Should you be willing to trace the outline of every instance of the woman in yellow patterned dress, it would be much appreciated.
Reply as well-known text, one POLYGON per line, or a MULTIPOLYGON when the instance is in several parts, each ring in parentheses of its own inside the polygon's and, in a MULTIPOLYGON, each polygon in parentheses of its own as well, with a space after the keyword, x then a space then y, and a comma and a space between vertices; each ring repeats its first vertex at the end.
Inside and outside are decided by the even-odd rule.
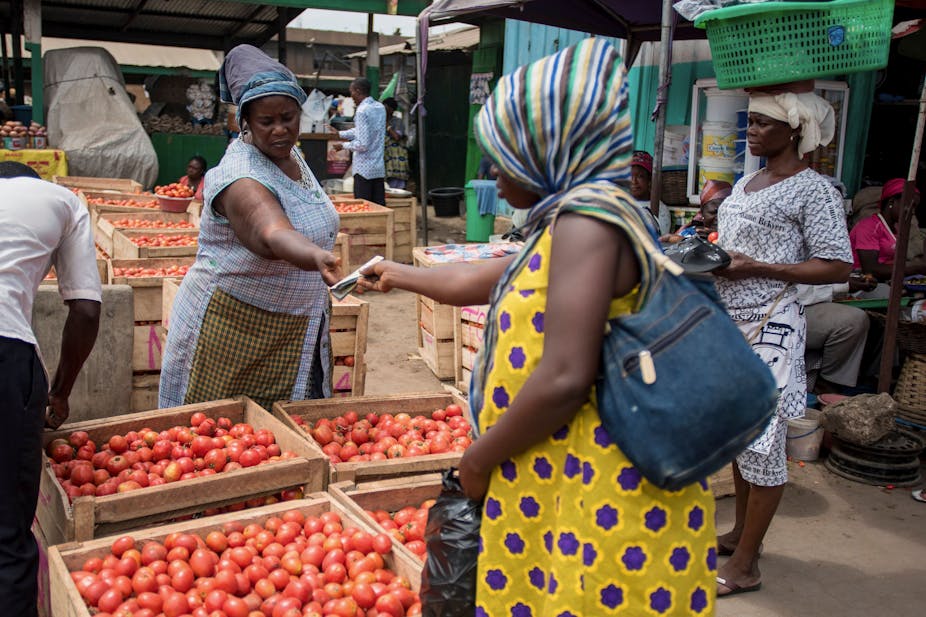
POLYGON ((478 141, 497 169, 499 193, 515 208, 530 208, 525 246, 519 255, 479 265, 450 265, 435 269, 418 269, 386 262, 375 266, 362 287, 386 291, 394 286, 429 295, 442 302, 460 304, 490 303, 483 348, 469 396, 481 433, 460 462, 460 479, 467 496, 484 501, 475 613, 479 617, 569 617, 611 615, 713 615, 716 559, 713 499, 706 481, 669 493, 650 484, 612 442, 598 418, 593 389, 606 319, 635 310, 639 270, 629 237, 622 230, 622 219, 639 217, 631 197, 617 185, 628 180, 632 142, 622 61, 612 46, 598 39, 590 39, 504 77, 474 123, 478 141))

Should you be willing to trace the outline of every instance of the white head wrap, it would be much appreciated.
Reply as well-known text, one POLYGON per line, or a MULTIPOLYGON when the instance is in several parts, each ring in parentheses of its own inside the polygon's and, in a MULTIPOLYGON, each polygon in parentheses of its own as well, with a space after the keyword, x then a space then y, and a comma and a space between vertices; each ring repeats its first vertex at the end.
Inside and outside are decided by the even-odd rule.
POLYGON ((792 93, 772 94, 752 93, 749 100, 749 112, 759 113, 780 121, 788 123, 791 128, 801 128, 801 138, 798 149, 800 155, 813 151, 819 146, 829 144, 835 134, 835 116, 831 104, 821 97, 812 93, 792 93))

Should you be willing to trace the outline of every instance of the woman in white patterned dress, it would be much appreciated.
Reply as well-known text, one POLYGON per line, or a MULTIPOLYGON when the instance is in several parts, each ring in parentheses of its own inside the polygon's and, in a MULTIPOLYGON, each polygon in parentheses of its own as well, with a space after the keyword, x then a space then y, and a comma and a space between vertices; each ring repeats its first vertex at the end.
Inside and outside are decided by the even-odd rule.
POLYGON ((718 273, 718 290, 729 311, 759 356, 766 360, 775 375, 780 391, 778 410, 767 430, 733 462, 736 497, 736 520, 732 531, 718 537, 718 554, 732 556, 718 571, 718 597, 760 589, 762 578, 757 564, 762 542, 780 501, 787 479, 785 444, 787 420, 804 415, 806 383, 803 360, 806 325, 793 283, 817 284, 845 282, 851 269, 852 258, 841 197, 825 178, 810 169, 803 155, 832 140, 834 129, 833 109, 828 102, 812 93, 753 93, 750 97, 747 142, 752 155, 767 157, 767 166, 739 181, 718 212, 719 244, 732 255, 732 264, 718 273))

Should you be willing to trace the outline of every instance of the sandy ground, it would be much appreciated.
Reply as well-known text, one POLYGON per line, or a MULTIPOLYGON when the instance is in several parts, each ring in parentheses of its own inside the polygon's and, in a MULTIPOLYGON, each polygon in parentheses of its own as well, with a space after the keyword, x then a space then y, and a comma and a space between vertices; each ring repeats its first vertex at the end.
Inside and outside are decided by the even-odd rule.
MULTIPOLYGON (((765 542, 765 550, 760 563, 763 579, 762 591, 718 600, 717 617, 910 617, 926 615, 926 505, 912 500, 908 488, 890 490, 849 481, 829 473, 820 462, 790 465, 791 481, 765 542)), ((415 295, 403 291, 384 295, 366 294, 371 306, 367 359, 366 393, 375 394, 441 390, 442 385, 418 357, 416 348, 415 295)), ((431 219, 431 243, 462 242, 463 219, 431 219)), ((717 528, 722 532, 730 528, 734 514, 734 498, 727 498, 717 501, 717 528)), ((507 222, 498 220, 497 232, 505 231, 507 222)))

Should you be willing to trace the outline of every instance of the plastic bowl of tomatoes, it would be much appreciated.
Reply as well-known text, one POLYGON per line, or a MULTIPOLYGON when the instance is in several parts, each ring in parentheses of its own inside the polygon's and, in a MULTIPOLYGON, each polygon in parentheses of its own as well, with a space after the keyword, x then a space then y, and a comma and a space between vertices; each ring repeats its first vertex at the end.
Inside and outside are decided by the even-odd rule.
POLYGON ((172 183, 168 185, 155 187, 155 193, 157 197, 158 203, 162 211, 179 213, 186 212, 188 207, 194 196, 193 190, 188 186, 178 183, 172 183))

